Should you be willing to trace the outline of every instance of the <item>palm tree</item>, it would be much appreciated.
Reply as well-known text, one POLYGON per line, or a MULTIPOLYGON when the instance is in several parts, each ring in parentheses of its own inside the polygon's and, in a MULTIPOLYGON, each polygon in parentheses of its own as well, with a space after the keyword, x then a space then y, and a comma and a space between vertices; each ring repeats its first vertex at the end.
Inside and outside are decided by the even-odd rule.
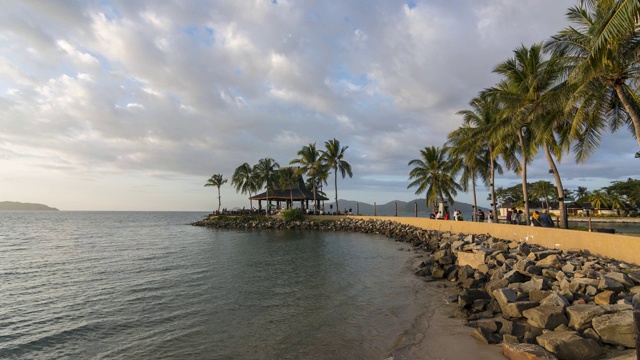
POLYGON ((572 135, 580 140, 575 144, 576 158, 579 162, 586 160, 598 145, 602 131, 608 124, 613 132, 624 124, 628 124, 640 145, 640 108, 638 103, 637 86, 640 79, 640 61, 638 61, 638 52, 640 48, 640 28, 637 21, 640 16, 640 3, 636 0, 581 0, 578 6, 568 9, 567 17, 574 25, 559 32, 544 45, 546 49, 566 53, 572 65, 568 81, 574 88, 571 99, 567 102, 568 108, 573 108, 572 135))
POLYGON ((256 191, 255 176, 254 176, 252 167, 246 162, 236 168, 232 177, 231 183, 235 186, 235 190, 243 194, 248 193, 250 201, 250 209, 253 209, 251 197, 252 197, 252 192, 256 191))
POLYGON ((296 174, 296 170, 292 167, 285 167, 279 169, 278 174, 278 187, 282 190, 289 189, 290 195, 290 204, 286 207, 289 208, 293 206, 293 197, 292 192, 293 188, 297 185, 298 181, 298 175, 296 174))
MULTIPOLYGON (((495 132, 495 127, 499 120, 500 110, 496 101, 485 93, 481 93, 478 97, 474 98, 469 104, 472 109, 462 110, 456 113, 463 116, 463 126, 470 127, 469 133, 466 137, 467 141, 458 140, 455 145, 451 144, 453 148, 461 147, 463 149, 470 148, 476 144, 482 144, 482 149, 481 154, 484 158, 483 163, 489 165, 489 174, 488 178, 490 190, 490 196, 492 211, 495 215, 497 221, 497 202, 495 186, 495 173, 503 174, 502 166, 497 162, 497 158, 503 149, 499 147, 500 141, 493 139, 491 135, 495 132)), ((474 197, 474 207, 476 206, 474 197)))
POLYGON ((590 197, 590 201, 593 207, 599 210, 602 206, 606 206, 608 205, 608 201, 606 193, 601 190, 594 190, 591 195, 590 197))
MULTIPOLYGON (((519 168, 521 172, 525 211, 528 225, 530 216, 529 208, 526 167, 537 151, 537 146, 540 142, 548 155, 550 138, 547 132, 541 133, 535 130, 536 124, 546 117, 558 118, 557 106, 558 98, 556 87, 560 84, 562 72, 561 61, 562 57, 560 53, 553 54, 549 59, 544 59, 542 55, 542 44, 535 44, 528 48, 521 46, 514 50, 514 57, 498 65, 493 71, 503 76, 503 80, 494 88, 488 91, 498 97, 507 115, 504 124, 505 135, 516 133, 518 140, 521 157, 519 168)), ((558 175, 557 180, 558 193, 563 195, 563 188, 558 175)), ((547 159, 552 167, 556 167, 549 155, 547 159)))
POLYGON ((577 200, 592 196, 591 195, 591 194, 586 187, 580 186, 579 185, 576 191, 576 200, 577 200))
POLYGON ((409 180, 414 180, 406 187, 409 188, 416 186, 418 187, 415 194, 418 195, 424 192, 427 210, 429 207, 429 202, 433 203, 434 212, 437 205, 438 198, 446 199, 452 204, 454 204, 453 197, 457 195, 457 191, 461 190, 461 186, 455 181, 455 169, 448 157, 448 147, 441 147, 429 146, 420 151, 421 158, 412 160, 407 164, 414 167, 409 174, 409 180))
POLYGON ((549 181, 541 180, 531 184, 531 190, 533 197, 543 200, 546 204, 546 208, 549 209, 549 200, 553 197, 555 188, 549 181))
POLYGON ((322 151, 322 157, 327 167, 333 169, 334 173, 335 203, 338 214, 340 209, 338 202, 338 194, 337 185, 338 171, 344 179, 347 174, 349 177, 353 177, 351 166, 344 158, 344 154, 348 147, 349 146, 341 147, 340 142, 335 138, 324 143, 326 150, 322 151))
POLYGON ((223 179, 223 175, 221 174, 214 174, 208 179, 206 184, 204 186, 206 187, 213 186, 217 187, 218 193, 218 197, 219 203, 217 212, 220 213, 221 201, 220 188, 223 184, 227 182, 227 179, 223 179))
MULTIPOLYGON (((476 185, 476 180, 478 177, 486 184, 489 180, 489 163, 486 161, 488 157, 488 150, 485 142, 476 140, 474 129, 464 125, 449 134, 447 143, 450 147, 450 159, 453 163, 454 169, 462 171, 460 178, 460 183, 462 191, 469 192, 469 183, 471 183, 471 188, 473 196, 473 203, 474 209, 477 209, 476 185)), ((476 216, 476 212, 474 212, 474 220, 476 216)))
POLYGON ((279 164, 272 158, 263 158, 254 166, 253 171, 255 178, 257 188, 261 188, 264 186, 266 189, 267 215, 269 215, 269 204, 270 206, 269 197, 269 191, 273 190, 273 186, 277 180, 276 175, 277 177, 276 171, 279 167, 279 164))
POLYGON ((620 211, 621 209, 626 208, 626 204, 618 192, 612 192, 608 194, 608 202, 612 210, 616 210, 616 214, 619 216, 620 215, 620 211))
POLYGON ((307 174, 307 175, 312 183, 312 188, 314 208, 314 213, 318 207, 316 192, 318 176, 322 173, 324 167, 325 167, 319 151, 316 148, 316 144, 314 143, 303 147, 302 149, 297 152, 298 158, 290 161, 290 164, 297 164, 300 166, 299 170, 299 174, 307 174))

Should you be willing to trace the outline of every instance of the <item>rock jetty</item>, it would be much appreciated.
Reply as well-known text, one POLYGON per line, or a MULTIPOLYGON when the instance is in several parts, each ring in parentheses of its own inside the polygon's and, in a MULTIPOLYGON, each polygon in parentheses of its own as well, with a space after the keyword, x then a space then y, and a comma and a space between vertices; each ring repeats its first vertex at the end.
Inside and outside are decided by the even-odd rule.
POLYGON ((474 329, 473 336, 485 344, 501 344, 503 353, 507 359, 545 359, 578 360, 602 359, 609 351, 631 349, 637 346, 637 334, 634 322, 634 306, 640 310, 640 267, 619 261, 588 255, 580 249, 561 250, 544 248, 534 244, 494 238, 487 234, 457 234, 424 229, 389 221, 348 218, 332 221, 311 221, 289 222, 274 218, 235 221, 210 218, 192 224, 224 229, 293 229, 356 232, 378 234, 409 244, 418 255, 414 272, 426 281, 444 281, 451 283, 456 292, 448 300, 456 305, 452 314, 474 329))

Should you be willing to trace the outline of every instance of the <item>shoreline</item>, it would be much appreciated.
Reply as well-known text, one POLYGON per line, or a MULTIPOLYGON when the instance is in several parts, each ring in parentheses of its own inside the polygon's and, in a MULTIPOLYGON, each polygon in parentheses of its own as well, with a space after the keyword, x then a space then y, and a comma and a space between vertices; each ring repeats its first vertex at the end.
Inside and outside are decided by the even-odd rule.
POLYGON ((432 360, 465 358, 471 353, 478 356, 473 359, 491 360, 504 358, 502 350, 516 351, 522 356, 531 355, 531 349, 561 358, 577 358, 578 351, 587 351, 580 356, 591 359, 627 359, 635 345, 628 332, 610 328, 605 319, 613 318, 633 327, 633 306, 640 308, 640 267, 612 259, 592 256, 579 249, 559 250, 519 241, 497 239, 488 234, 455 234, 450 231, 429 230, 389 220, 346 218, 335 221, 310 222, 306 221, 288 222, 275 218, 249 219, 225 221, 204 220, 191 225, 228 229, 258 230, 267 229, 281 229, 355 232, 377 234, 408 244, 414 252, 414 274, 425 283, 424 312, 416 318, 411 331, 396 338, 397 347, 385 360, 432 360), (585 306, 593 314, 586 323, 581 316, 585 306))

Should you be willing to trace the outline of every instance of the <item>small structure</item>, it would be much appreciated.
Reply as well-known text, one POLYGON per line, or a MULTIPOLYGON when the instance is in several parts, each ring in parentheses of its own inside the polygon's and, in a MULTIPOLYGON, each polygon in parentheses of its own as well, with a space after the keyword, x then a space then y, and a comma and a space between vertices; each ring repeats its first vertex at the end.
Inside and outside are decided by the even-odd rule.
MULTIPOLYGON (((297 184, 291 188, 283 189, 275 189, 268 191, 268 198, 266 191, 262 193, 250 197, 250 200, 258 200, 258 211, 262 213, 262 201, 268 201, 267 206, 268 210, 272 210, 269 207, 269 203, 276 202, 276 208, 281 208, 281 203, 285 202, 286 208, 292 207, 294 202, 300 202, 300 207, 303 209, 309 209, 309 202, 314 202, 314 196, 313 192, 307 189, 302 176, 298 176, 297 184)), ((315 198, 316 203, 312 210, 319 210, 321 201, 329 200, 328 198, 320 194, 316 189, 315 198)))

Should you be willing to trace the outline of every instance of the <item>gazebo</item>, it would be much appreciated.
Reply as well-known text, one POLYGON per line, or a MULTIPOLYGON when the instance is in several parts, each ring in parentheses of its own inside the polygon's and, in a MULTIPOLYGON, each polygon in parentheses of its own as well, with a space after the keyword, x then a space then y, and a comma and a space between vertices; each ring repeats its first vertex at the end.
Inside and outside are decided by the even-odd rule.
MULTIPOLYGON (((260 213, 262 210, 261 202, 264 200, 275 201, 278 208, 283 201, 287 207, 292 207, 292 202, 300 202, 302 209, 309 209, 309 201, 313 202, 314 198, 313 192, 307 189, 304 183, 303 177, 299 175, 297 183, 294 187, 285 189, 275 189, 268 191, 268 198, 267 197, 267 191, 250 197, 250 200, 258 200, 258 209, 260 213)), ((325 201, 330 199, 321 195, 316 191, 315 198, 316 202, 315 207, 316 210, 320 208, 320 201, 325 201)))

